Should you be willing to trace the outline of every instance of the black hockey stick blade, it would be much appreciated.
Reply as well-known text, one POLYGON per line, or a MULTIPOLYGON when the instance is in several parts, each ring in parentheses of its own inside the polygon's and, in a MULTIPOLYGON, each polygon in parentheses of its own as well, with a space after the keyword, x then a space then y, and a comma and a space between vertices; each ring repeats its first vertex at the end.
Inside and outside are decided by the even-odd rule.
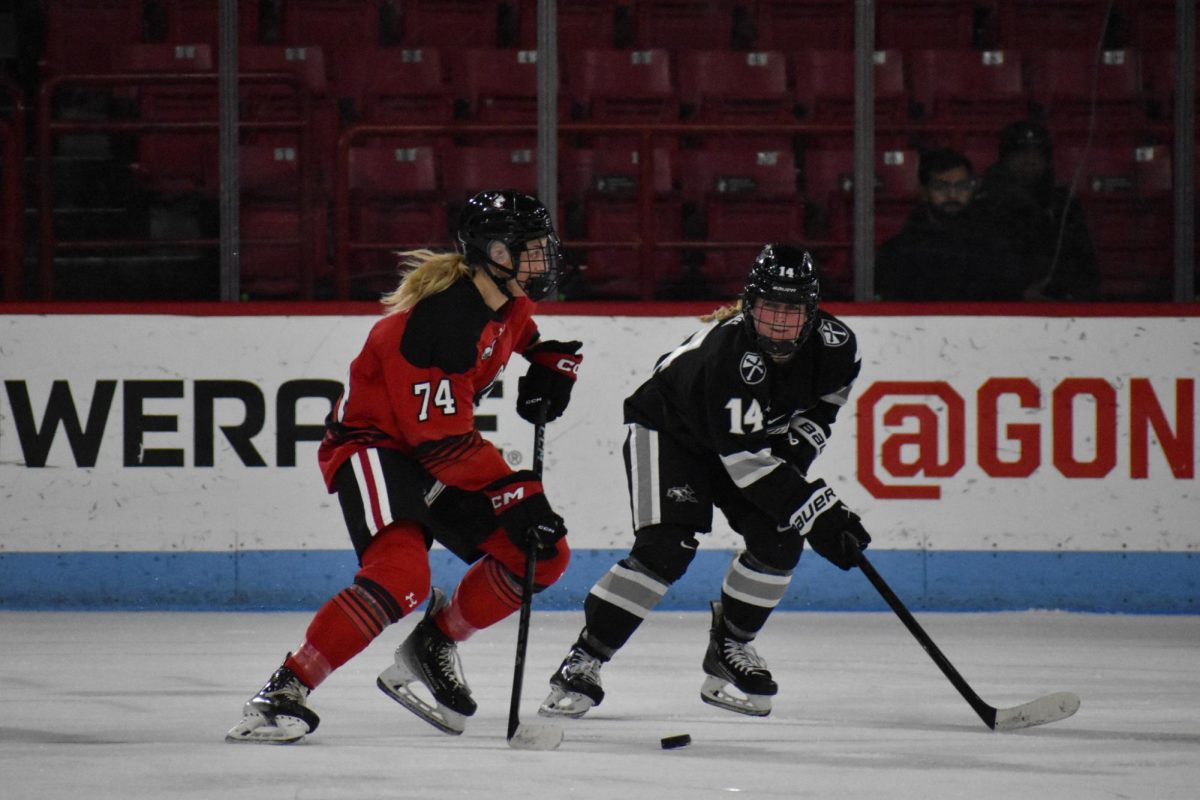
POLYGON ((1079 696, 1069 692, 1052 693, 1015 707, 999 709, 985 702, 972 688, 936 645, 866 557, 860 551, 858 565, 879 593, 947 678, 990 729, 1004 731, 1015 730, 1058 721, 1074 714, 1080 706, 1079 696))
MULTIPOLYGON (((563 729, 557 726, 542 724, 522 724, 519 718, 519 710, 534 590, 534 575, 536 564, 536 546, 531 544, 527 550, 518 627, 517 645, 508 723, 507 740, 510 746, 517 749, 538 750, 552 750, 558 748, 563 738, 563 729)), ((541 478, 544 456, 544 422, 535 425, 533 471, 541 478)))

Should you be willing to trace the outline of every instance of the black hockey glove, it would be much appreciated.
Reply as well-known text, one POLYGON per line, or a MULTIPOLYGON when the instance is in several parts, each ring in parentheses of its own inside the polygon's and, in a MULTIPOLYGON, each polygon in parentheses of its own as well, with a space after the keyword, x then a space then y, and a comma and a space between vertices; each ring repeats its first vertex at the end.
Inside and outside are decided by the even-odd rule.
POLYGON ((844 506, 824 480, 819 479, 809 484, 812 490, 808 497, 792 515, 789 521, 817 553, 842 570, 848 570, 858 565, 858 553, 866 549, 871 540, 871 536, 862 525, 859 517, 844 506))
POLYGON ((536 547, 538 559, 552 558, 557 552, 556 543, 568 533, 563 519, 552 510, 544 494, 543 485, 534 472, 522 469, 483 488, 489 498, 498 522, 513 543, 524 552, 531 546, 536 547))
POLYGON ((561 342, 552 340, 539 342, 526 350, 523 355, 531 362, 526 374, 518 380, 517 412, 522 418, 534 424, 553 421, 563 414, 568 404, 582 358, 579 352, 583 344, 578 341, 561 342))
POLYGON ((784 434, 772 437, 771 442, 772 453, 797 468, 802 474, 806 474, 814 460, 821 454, 827 442, 828 432, 825 427, 812 420, 802 416, 796 416, 790 421, 788 429, 784 434))

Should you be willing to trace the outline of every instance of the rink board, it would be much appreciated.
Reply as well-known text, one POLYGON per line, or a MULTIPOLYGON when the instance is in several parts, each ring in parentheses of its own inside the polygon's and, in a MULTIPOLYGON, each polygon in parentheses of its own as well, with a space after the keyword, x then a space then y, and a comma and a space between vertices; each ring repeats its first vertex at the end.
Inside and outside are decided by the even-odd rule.
MULTIPOLYGON (((179 610, 312 610, 352 581, 357 564, 351 551, 245 551, 238 553, 71 553, 0 553, 0 609, 179 610)), ((872 562, 911 609, 935 611, 997 611, 1041 609, 1110 613, 1200 613, 1200 557, 1192 553, 1150 553, 929 552, 889 550, 868 552, 872 562)), ((809 552, 802 559, 780 609, 803 611, 880 611, 887 607, 859 572, 843 573, 809 552)), ((578 610, 592 584, 625 554, 624 550, 577 550, 563 578, 535 599, 539 610, 578 610)), ((676 610, 703 610, 718 593, 733 551, 701 550, 686 575, 670 589, 659 607, 676 610)), ((444 550, 430 553, 434 584, 452 588, 466 566, 444 550)))
MULTIPOLYGON (((1200 318, 1195 306, 1015 306, 904 308, 885 305, 832 307, 857 334, 864 370, 815 469, 862 518, 875 539, 871 557, 914 607, 951 610, 1048 608, 1190 614, 1199 610, 1200 496, 1196 479, 1200 318)), ((299 311, 210 305, 168 314, 98 313, 83 307, 37 314, 0 307, 0 608, 309 608, 345 584, 354 567, 336 498, 324 492, 314 458, 324 416, 376 315, 369 307, 351 313, 333 304, 299 311)), ((701 326, 692 310, 670 313, 577 311, 581 306, 550 304, 538 320, 546 338, 584 340, 585 361, 567 415, 547 428, 546 492, 567 522, 575 558, 563 580, 538 599, 547 608, 575 608, 597 576, 626 553, 632 539, 623 466, 621 400, 648 375, 656 359, 701 326)), ((784 607, 851 610, 881 607, 861 575, 845 576, 810 554, 803 560, 784 607)), ((519 356, 473 413, 514 469, 530 463, 531 428, 514 413, 514 378, 525 369, 519 356)), ((678 608, 703 609, 740 540, 718 516, 693 568, 664 601, 678 608)), ((449 584, 463 568, 438 549, 432 555, 437 579, 449 584)))

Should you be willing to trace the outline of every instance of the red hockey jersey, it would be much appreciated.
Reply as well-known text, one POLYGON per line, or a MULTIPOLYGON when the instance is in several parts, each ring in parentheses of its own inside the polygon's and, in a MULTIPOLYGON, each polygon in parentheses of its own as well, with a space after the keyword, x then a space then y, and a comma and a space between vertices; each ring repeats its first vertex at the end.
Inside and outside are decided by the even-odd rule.
POLYGON ((496 447, 482 437, 475 426, 474 408, 503 371, 513 351, 521 353, 539 337, 532 315, 535 303, 524 297, 513 298, 498 311, 491 311, 469 279, 460 280, 444 291, 423 299, 413 307, 381 318, 373 327, 360 353, 351 364, 347 388, 333 406, 317 459, 330 492, 336 471, 347 458, 366 447, 392 448, 411 456, 441 483, 473 492, 512 472, 496 447))

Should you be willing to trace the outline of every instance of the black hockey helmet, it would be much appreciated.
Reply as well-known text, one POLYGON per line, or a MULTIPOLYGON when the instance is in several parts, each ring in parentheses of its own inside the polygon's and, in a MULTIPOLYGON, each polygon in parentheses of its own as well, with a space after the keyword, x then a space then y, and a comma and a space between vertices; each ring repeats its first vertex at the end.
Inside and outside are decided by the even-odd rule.
POLYGON ((809 251, 787 244, 771 243, 762 248, 751 269, 742 296, 744 322, 750 335, 763 354, 776 361, 784 361, 793 356, 810 334, 815 324, 820 293, 817 271, 809 251), (761 335, 758 329, 758 312, 755 307, 757 300, 799 307, 805 311, 805 320, 794 339, 779 339, 761 335))
POLYGON ((468 263, 474 265, 489 265, 502 273, 489 272, 503 291, 508 280, 517 279, 528 296, 535 301, 544 298, 558 285, 562 271, 561 245, 546 207, 536 197, 511 189, 481 191, 469 199, 460 214, 457 235, 468 263), (544 259, 545 271, 534 273, 521 281, 521 261, 529 248, 529 243, 545 239, 545 245, 540 251, 544 259), (512 257, 512 266, 501 265, 489 257, 488 250, 492 241, 499 241, 507 247, 512 257))

